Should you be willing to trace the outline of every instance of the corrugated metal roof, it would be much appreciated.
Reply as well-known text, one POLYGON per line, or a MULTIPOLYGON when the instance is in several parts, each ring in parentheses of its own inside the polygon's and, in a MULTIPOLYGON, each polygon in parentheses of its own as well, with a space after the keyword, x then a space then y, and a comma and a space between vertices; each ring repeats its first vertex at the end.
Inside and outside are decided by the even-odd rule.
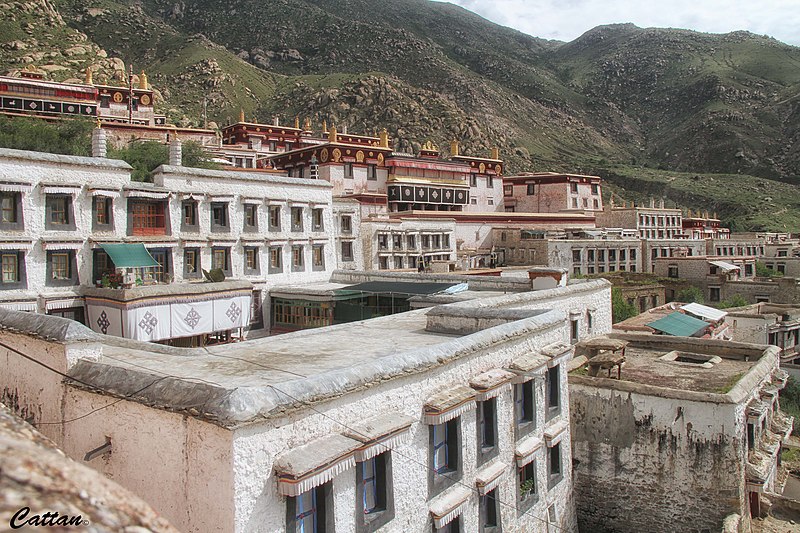
POLYGON ((343 290, 350 291, 358 291, 372 293, 389 293, 415 295, 432 294, 442 291, 458 284, 454 283, 427 283, 376 281, 371 281, 345 287, 343 290))
POLYGON ((723 261, 709 261, 709 263, 720 268, 724 271, 739 270, 739 267, 731 263, 723 261))
POLYGON ((646 325, 656 330, 672 336, 682 336, 691 337, 709 326, 708 322, 677 312, 675 312, 646 325))
POLYGON ((682 307, 683 311, 701 319, 708 319, 715 322, 720 320, 729 314, 724 311, 700 304, 696 303, 690 303, 682 307))

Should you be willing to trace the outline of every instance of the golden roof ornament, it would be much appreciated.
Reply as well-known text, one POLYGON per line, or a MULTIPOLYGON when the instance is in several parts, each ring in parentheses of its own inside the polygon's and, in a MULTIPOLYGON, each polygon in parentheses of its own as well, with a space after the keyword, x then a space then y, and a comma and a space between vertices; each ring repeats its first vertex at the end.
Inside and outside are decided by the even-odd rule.
POLYGON ((457 140, 453 139, 450 144, 450 152, 451 156, 458 156, 459 154, 459 144, 457 140))
POLYGON ((299 129, 300 126, 299 121, 299 117, 297 116, 295 116, 294 127, 295 129, 299 129))
POLYGON ((94 84, 93 83, 93 72, 91 68, 86 68, 85 73, 85 84, 90 85, 94 84))
POLYGON ((306 117, 304 121, 303 128, 304 131, 311 131, 311 121, 309 117, 306 117))
POLYGON ((332 126, 329 133, 329 137, 328 137, 330 142, 336 142, 338 141, 337 134, 337 129, 335 125, 332 125, 332 126))
POLYGON ((245 116, 243 108, 240 108, 239 122, 243 123, 244 121, 245 123, 245 116))
POLYGON ((147 76, 144 71, 143 69, 142 71, 139 78, 139 89, 142 90, 148 90, 149 88, 148 80, 147 76))
POLYGON ((499 160, 500 158, 499 148, 496 146, 491 149, 491 159, 499 160))
POLYGON ((389 147, 388 137, 388 133, 386 128, 383 128, 380 133, 380 147, 387 148, 389 147))
POLYGON ((328 132, 327 121, 324 119, 323 118, 322 126, 322 130, 323 134, 329 133, 328 132))

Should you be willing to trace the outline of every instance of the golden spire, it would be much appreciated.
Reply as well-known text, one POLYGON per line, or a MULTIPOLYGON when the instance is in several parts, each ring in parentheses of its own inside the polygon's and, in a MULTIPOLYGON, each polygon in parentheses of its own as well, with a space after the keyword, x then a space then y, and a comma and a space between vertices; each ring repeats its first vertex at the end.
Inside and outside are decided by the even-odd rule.
POLYGON ((148 90, 149 88, 147 76, 144 71, 143 69, 142 71, 139 78, 139 89, 144 90, 148 90))
POLYGON ((688 210, 688 212, 687 217, 689 218, 693 218, 692 215, 692 211, 690 207, 688 210))
POLYGON ((332 142, 337 142, 337 129, 335 125, 332 125, 332 126, 329 133, 329 141, 332 142))
POLYGON ((299 129, 300 126, 299 121, 299 117, 297 116, 295 116, 294 127, 295 129, 299 129))
POLYGON ((94 84, 93 83, 93 72, 91 68, 86 68, 85 73, 85 84, 90 85, 94 84))
POLYGON ((311 131, 311 122, 309 117, 306 117, 304 121, 303 128, 304 131, 311 131))
POLYGON ((458 156, 459 154, 459 144, 457 140, 453 139, 450 144, 450 152, 451 156, 458 156))
POLYGON ((491 159, 499 160, 500 159, 499 148, 495 146, 491 150, 491 159))
POLYGON ((243 123, 244 121, 245 123, 245 116, 243 108, 240 108, 239 122, 243 123))
POLYGON ((327 122, 324 118, 322 124, 322 133, 324 134, 328 132, 327 122))
POLYGON ((388 134, 387 129, 383 128, 380 133, 380 147, 387 148, 389 147, 388 134))

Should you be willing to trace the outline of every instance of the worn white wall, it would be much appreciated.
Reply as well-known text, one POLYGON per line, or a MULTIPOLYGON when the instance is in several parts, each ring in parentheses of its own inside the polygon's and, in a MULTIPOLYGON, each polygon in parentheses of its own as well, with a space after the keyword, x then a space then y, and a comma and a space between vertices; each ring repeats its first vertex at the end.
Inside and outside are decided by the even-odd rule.
POLYGON ((75 389, 68 389, 63 407, 65 420, 75 419, 96 410, 94 414, 65 424, 62 449, 75 460, 82 460, 85 453, 105 443, 107 437, 111 437, 112 451, 91 461, 87 464, 124 486, 142 498, 180 530, 193 533, 230 532, 233 515, 231 432, 188 416, 152 408, 130 401, 119 402, 113 398, 75 389))
MULTIPOLYGON (((563 326, 523 339, 515 339, 490 347, 428 372, 397 379, 317 405, 316 410, 300 410, 280 420, 236 430, 234 442, 235 491, 237 496, 236 531, 245 532, 283 531, 286 518, 286 499, 277 494, 277 485, 272 466, 277 455, 332 433, 346 431, 342 424, 353 427, 367 416, 389 411, 401 412, 418 421, 412 424, 410 442, 392 452, 395 518, 381 530, 389 532, 427 531, 431 526, 427 495, 429 464, 429 427, 421 422, 422 406, 429 397, 446 388, 467 383, 469 378, 487 370, 506 366, 513 356, 531 352, 563 339, 563 326)), ((556 503, 561 524, 573 532, 574 518, 571 499, 565 497, 571 490, 569 439, 562 440, 564 479, 548 494, 543 447, 538 453, 540 501, 520 520, 516 512, 517 474, 513 456, 514 448, 512 419, 513 405, 511 391, 507 390, 498 397, 499 460, 508 465, 498 491, 501 501, 514 507, 501 506, 504 531, 548 531, 545 523, 547 504, 556 503)), ((336 530, 351 531, 356 502, 354 468, 337 476, 333 481, 336 530)), ((474 410, 461 416, 463 466, 461 482, 473 488, 476 469, 476 414, 474 410)), ((465 531, 478 531, 478 498, 475 492, 469 499, 463 519, 465 531)), ((537 387, 538 435, 542 435, 544 426, 543 381, 537 387)), ((560 387, 565 406, 560 416, 550 421, 548 425, 568 418, 566 379, 560 387)))
POLYGON ((572 409, 573 451, 578 465, 575 471, 577 504, 581 528, 591 529, 612 521, 620 531, 661 531, 666 527, 676 530, 716 529, 727 514, 735 511, 742 515, 746 512, 744 495, 745 431, 743 406, 681 400, 624 392, 572 383, 570 387, 572 409))
MULTIPOLYGON (((92 198, 89 189, 95 187, 120 190, 129 180, 129 166, 123 162, 96 158, 67 156, 24 151, 1 149, 0 154, 0 180, 28 183, 31 187, 29 191, 20 193, 24 229, 20 231, 2 229, 3 237, 11 239, 30 242, 29 246, 19 248, 26 250, 27 289, 0 290, 0 300, 33 300, 38 296, 58 295, 71 292, 71 287, 48 287, 46 277, 46 253, 43 242, 78 241, 65 247, 76 251, 77 267, 81 283, 91 283, 91 244, 86 240, 91 236, 110 238, 121 238, 126 230, 124 222, 115 224, 114 230, 109 232, 92 232, 92 198), (72 215, 76 228, 65 231, 45 230, 46 208, 46 195, 41 187, 41 183, 58 186, 77 186, 72 195, 72 215)), ((115 220, 125 221, 124 199, 115 198, 113 202, 115 220)))

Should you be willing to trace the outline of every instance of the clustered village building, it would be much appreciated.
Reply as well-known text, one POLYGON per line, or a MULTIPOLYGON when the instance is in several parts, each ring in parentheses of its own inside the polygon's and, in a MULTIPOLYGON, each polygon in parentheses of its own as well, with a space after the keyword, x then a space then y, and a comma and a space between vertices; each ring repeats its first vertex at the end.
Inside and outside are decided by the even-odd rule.
MULTIPOLYGON (((153 93, 143 72, 128 88, 101 85, 52 83, 30 68, 20 77, 0 77, 0 113, 51 118, 80 114, 97 119, 91 158, 0 149, 0 383, 3 401, 75 459, 81 459, 145 500, 182 532, 329 531, 571 531, 610 524, 618 531, 659 531, 667 523, 744 533, 761 511, 762 496, 776 497, 780 451, 794 421, 781 412, 777 395, 787 380, 779 365, 796 354, 795 315, 797 242, 783 234, 731 235, 715 215, 665 207, 664 202, 604 204, 600 177, 546 172, 506 175, 500 152, 465 155, 455 139, 445 156, 430 140, 415 154, 396 152, 386 130, 373 137, 296 119, 293 126, 240 120, 217 131, 173 127, 153 110, 153 93), (757 306, 734 315, 744 342, 656 334, 660 330, 612 333, 610 281, 573 279, 601 273, 650 274, 697 283, 712 303, 740 293, 757 306), (107 158, 107 144, 121 144, 132 137, 169 144, 169 162, 156 169, 150 182, 133 182, 129 164, 107 158), (200 142, 221 166, 218 171, 183 167, 182 141, 200 142), (786 278, 766 279, 756 276, 756 259, 773 264, 786 278), (634 498, 646 514, 620 519, 619 502, 634 498), (613 463, 624 459, 634 465, 624 479, 613 475, 613 463), (763 321, 771 342, 780 334, 781 348, 767 347, 758 327, 763 321), (141 464, 161 464, 156 484, 141 464), (673 491, 695 474, 694 491, 673 491), (650 490, 654 479, 668 479, 670 485, 650 490)), ((641 311, 662 306, 678 288, 636 292, 641 311)))

